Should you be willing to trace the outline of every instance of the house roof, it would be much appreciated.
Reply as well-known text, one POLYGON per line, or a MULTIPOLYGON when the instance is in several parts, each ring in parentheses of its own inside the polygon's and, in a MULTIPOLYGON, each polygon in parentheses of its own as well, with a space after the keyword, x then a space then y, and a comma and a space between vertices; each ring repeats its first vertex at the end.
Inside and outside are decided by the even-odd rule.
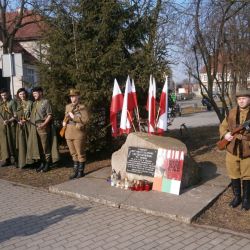
MULTIPOLYGON (((19 42, 32 41, 39 40, 42 36, 42 32, 45 28, 45 24, 41 16, 31 11, 24 11, 24 16, 21 23, 21 26, 16 33, 15 36, 13 47, 13 52, 16 53, 22 53, 24 63, 33 64, 37 62, 37 59, 23 47, 22 46, 19 42)), ((15 24, 18 20, 19 16, 19 12, 17 10, 16 12, 12 12, 6 13, 6 21, 9 32, 11 32, 14 27, 15 24)))
MULTIPOLYGON (((15 36, 15 40, 21 41, 34 40, 40 39, 42 35, 42 32, 45 26, 45 24, 42 20, 42 19, 41 15, 39 15, 31 11, 25 11, 24 14, 21 24, 24 27, 19 28, 15 36)), ((14 25, 19 17, 19 13, 17 12, 11 12, 6 14, 7 25, 9 30, 10 32, 12 28, 13 30, 14 25)))

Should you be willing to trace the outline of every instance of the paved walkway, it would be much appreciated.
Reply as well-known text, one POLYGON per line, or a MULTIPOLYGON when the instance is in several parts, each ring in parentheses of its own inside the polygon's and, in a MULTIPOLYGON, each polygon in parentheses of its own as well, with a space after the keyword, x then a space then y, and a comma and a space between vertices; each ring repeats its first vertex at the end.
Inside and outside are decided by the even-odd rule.
POLYGON ((179 129, 181 124, 185 123, 188 129, 190 127, 210 126, 215 126, 220 124, 219 120, 215 112, 213 111, 205 111, 203 112, 190 114, 184 115, 180 117, 176 117, 173 122, 171 126, 169 126, 169 129, 179 129))
POLYGON ((238 235, 233 235, 229 233, 224 233, 185 224, 164 218, 131 211, 114 208, 86 201, 80 201, 54 194, 49 193, 45 191, 0 180, 0 250, 22 249, 26 250, 45 249, 111 249, 191 249, 237 249, 246 250, 250 249, 250 238, 238 235))

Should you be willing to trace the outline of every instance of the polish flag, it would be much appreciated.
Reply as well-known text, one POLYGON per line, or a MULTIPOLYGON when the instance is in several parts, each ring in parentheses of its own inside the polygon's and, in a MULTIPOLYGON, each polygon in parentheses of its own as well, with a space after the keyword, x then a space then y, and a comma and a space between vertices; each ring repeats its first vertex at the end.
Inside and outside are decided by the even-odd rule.
POLYGON ((132 86, 131 84, 132 90, 132 94, 133 98, 134 108, 137 108, 138 106, 138 104, 136 92, 134 81, 134 79, 132 79, 132 86))
POLYGON ((149 85, 148 100, 147 104, 148 116, 148 133, 155 133, 155 128, 156 110, 156 83, 154 78, 150 74, 150 81, 149 85))
POLYGON ((132 112, 135 106, 133 97, 132 92, 132 88, 129 76, 128 77, 126 83, 125 91, 124 95, 124 99, 122 109, 121 119, 120 124, 120 132, 123 133, 130 133, 131 129, 132 119, 132 112))
POLYGON ((119 135, 119 131, 117 128, 117 113, 121 111, 122 110, 123 102, 123 96, 121 92, 120 88, 116 79, 115 78, 114 83, 113 92, 111 104, 110 109, 110 121, 112 129, 112 136, 117 137, 115 136, 119 135))
POLYGON ((157 125, 157 130, 158 134, 162 135, 164 131, 167 131, 168 125, 168 79, 166 75, 166 77, 165 84, 164 84, 160 99, 159 110, 159 117, 157 125))

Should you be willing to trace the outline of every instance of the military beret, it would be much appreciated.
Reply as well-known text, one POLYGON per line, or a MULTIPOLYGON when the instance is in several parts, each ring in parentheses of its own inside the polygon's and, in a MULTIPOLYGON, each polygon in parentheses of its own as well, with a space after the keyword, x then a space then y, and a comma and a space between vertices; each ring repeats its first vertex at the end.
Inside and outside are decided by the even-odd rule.
POLYGON ((70 89, 69 92, 69 96, 79 96, 80 95, 80 91, 76 89, 70 89))
POLYGON ((236 97, 238 97, 249 96, 250 98, 250 89, 243 89, 236 92, 236 97))
POLYGON ((38 86, 36 88, 35 86, 32 90, 32 92, 43 92, 43 88, 38 86))

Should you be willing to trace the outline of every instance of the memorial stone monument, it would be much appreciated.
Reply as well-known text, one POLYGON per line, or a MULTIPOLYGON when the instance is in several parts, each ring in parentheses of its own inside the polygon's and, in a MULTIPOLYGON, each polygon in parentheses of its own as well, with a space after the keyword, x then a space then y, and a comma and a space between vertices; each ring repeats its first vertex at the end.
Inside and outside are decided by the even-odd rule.
POLYGON ((120 172, 122 178, 126 178, 126 177, 130 180, 145 180, 153 182, 156 157, 159 149, 179 150, 184 152, 184 161, 182 178, 181 183, 181 189, 189 187, 196 184, 200 181, 198 167, 194 160, 191 157, 187 149, 185 144, 175 138, 152 135, 146 133, 136 132, 129 134, 126 141, 121 148, 117 151, 113 153, 111 163, 113 171, 114 169, 117 173, 120 172))

